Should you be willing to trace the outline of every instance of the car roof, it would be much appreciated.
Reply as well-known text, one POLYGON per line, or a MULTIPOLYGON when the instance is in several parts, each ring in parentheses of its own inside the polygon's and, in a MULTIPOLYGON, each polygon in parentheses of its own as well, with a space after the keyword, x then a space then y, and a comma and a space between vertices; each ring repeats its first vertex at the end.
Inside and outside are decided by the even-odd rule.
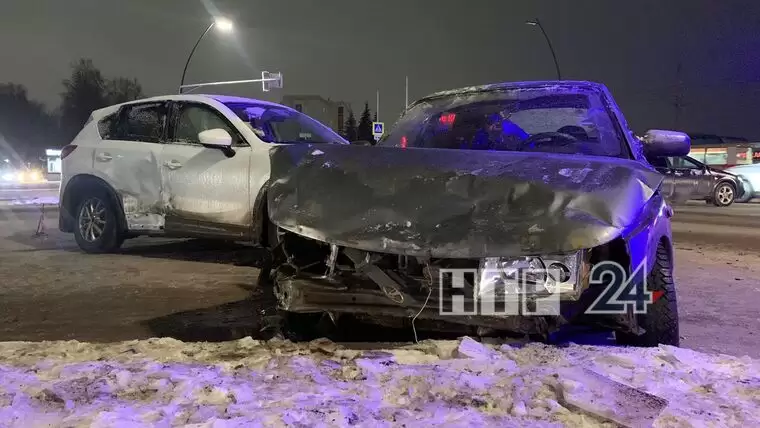
POLYGON ((117 109, 122 106, 127 105, 146 102, 165 101, 191 101, 207 103, 210 99, 225 104, 254 104, 258 106, 275 107, 283 108, 288 110, 295 111, 294 109, 277 103, 250 98, 223 95, 209 94, 173 94, 171 95, 164 95, 144 98, 106 107, 99 110, 106 111, 112 111, 117 109))
POLYGON ((548 81, 530 81, 506 82, 475 86, 466 87, 455 89, 442 91, 431 94, 419 100, 420 101, 428 100, 436 98, 470 94, 472 93, 506 90, 529 89, 540 89, 544 90, 549 89, 577 89, 594 90, 607 92, 606 86, 600 83, 588 81, 558 80, 550 80, 548 81))

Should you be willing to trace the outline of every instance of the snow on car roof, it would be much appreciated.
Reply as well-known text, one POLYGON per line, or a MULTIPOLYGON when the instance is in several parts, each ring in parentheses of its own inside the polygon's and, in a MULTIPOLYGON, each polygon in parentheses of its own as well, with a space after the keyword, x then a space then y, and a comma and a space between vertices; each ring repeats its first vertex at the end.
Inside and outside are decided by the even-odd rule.
POLYGON ((163 95, 135 100, 112 106, 106 107, 100 110, 112 110, 120 106, 138 103, 156 101, 188 101, 207 102, 211 99, 221 103, 238 103, 255 104, 261 106, 274 107, 278 107, 290 110, 294 110, 289 107, 277 103, 250 98, 211 94, 171 94, 169 95, 163 95))
POLYGON ((497 90, 520 89, 544 89, 553 87, 558 88, 577 88, 579 87, 606 91, 606 87, 603 84, 589 81, 552 80, 554 81, 533 81, 505 82, 476 86, 464 87, 456 89, 441 91, 425 96, 422 100, 440 97, 462 95, 477 92, 481 92, 497 90))

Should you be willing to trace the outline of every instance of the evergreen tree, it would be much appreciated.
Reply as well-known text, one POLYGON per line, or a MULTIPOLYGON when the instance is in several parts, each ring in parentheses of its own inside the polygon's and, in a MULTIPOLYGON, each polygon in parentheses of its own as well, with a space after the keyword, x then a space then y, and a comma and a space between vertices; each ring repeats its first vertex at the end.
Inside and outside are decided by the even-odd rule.
POLYGON ((349 115, 346 121, 344 129, 345 137, 349 142, 353 142, 358 139, 358 135, 357 124, 355 116, 352 110, 349 110, 349 115))
POLYGON ((135 79, 120 77, 106 81, 106 97, 109 104, 118 104, 139 99, 144 97, 140 83, 135 79))
POLYGON ((24 162, 37 160, 47 148, 59 147, 66 143, 59 137, 58 118, 47 110, 43 104, 29 99, 26 88, 22 85, 10 83, 2 83, 0 87, 0 162, 7 158, 13 165, 18 165, 24 162))
POLYGON ((104 107, 108 104, 106 93, 106 81, 99 69, 94 66, 92 61, 88 59, 80 59, 77 63, 73 64, 71 78, 62 81, 65 89, 62 95, 62 103, 60 108, 61 116, 61 126, 65 140, 70 141, 80 131, 92 112, 94 110, 104 107))
POLYGON ((70 78, 63 81, 64 91, 61 95, 62 101, 60 108, 60 118, 64 141, 70 141, 79 132, 93 111, 109 105, 117 104, 138 99, 143 97, 142 88, 138 81, 134 79, 119 77, 112 79, 106 79, 90 59, 81 59, 72 65, 72 73, 70 78))
POLYGON ((368 102, 365 102, 365 106, 364 110, 361 115, 358 127, 358 140, 374 142, 374 139, 372 125, 372 116, 369 107, 368 102))

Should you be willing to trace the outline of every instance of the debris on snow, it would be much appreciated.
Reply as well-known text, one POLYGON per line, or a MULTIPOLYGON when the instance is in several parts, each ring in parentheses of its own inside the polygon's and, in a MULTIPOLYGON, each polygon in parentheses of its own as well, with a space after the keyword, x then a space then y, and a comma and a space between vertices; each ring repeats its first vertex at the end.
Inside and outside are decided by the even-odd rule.
POLYGON ((463 426, 662 426, 760 426, 760 362, 751 359, 701 353, 667 346, 656 348, 616 348, 573 345, 561 348, 534 343, 519 347, 497 344, 482 344, 469 338, 453 341, 425 341, 415 344, 366 350, 324 340, 298 344, 276 339, 264 342, 248 338, 232 342, 212 343, 185 343, 168 338, 107 344, 71 342, 0 342, 0 421, 10 427, 41 426, 295 426, 357 425, 378 427, 430 425, 463 426))

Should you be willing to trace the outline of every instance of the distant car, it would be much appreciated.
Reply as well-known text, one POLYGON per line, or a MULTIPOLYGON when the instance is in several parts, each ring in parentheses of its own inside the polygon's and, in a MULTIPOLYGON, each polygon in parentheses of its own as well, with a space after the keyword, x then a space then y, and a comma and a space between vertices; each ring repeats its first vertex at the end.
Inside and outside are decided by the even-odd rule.
POLYGON ((737 198, 736 202, 747 202, 754 198, 760 198, 760 163, 756 164, 740 165, 729 168, 725 171, 738 176, 745 190, 744 194, 741 198, 737 198))
POLYGON ((269 177, 269 148, 281 144, 349 143, 331 129, 312 118, 286 106, 247 98, 204 95, 173 95, 140 100, 97 110, 73 141, 62 150, 62 174, 59 227, 64 232, 73 233, 80 248, 91 253, 115 251, 127 238, 142 235, 221 239, 265 244, 276 239, 276 229, 268 227, 265 203, 269 177))
POLYGON ((688 156, 676 157, 653 157, 649 156, 647 161, 666 177, 662 184, 661 191, 664 197, 670 201, 681 202, 688 200, 704 200, 717 206, 722 207, 729 206, 736 200, 744 195, 744 187, 738 176, 730 172, 712 168, 688 156))

